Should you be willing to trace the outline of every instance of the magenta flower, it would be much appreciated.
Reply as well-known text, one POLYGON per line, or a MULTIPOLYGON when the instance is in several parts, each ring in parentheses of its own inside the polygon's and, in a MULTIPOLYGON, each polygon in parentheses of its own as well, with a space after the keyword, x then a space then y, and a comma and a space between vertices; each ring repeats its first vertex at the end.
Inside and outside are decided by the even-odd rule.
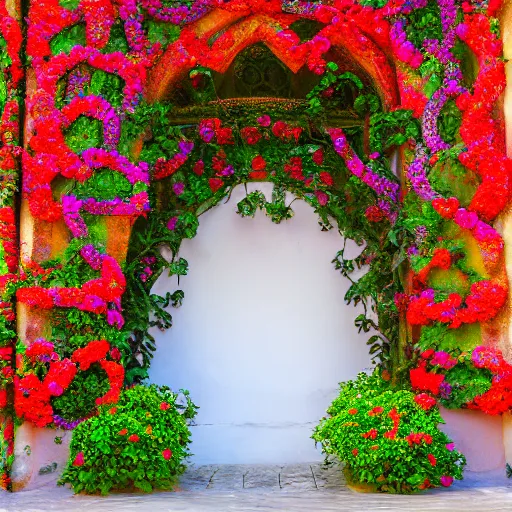
POLYGON ((270 116, 266 115, 263 115, 257 119, 258 124, 263 127, 269 127, 271 124, 271 120, 270 116))
POLYGON ((182 194, 183 194, 185 187, 184 183, 180 182, 178 182, 173 184, 173 189, 174 193, 178 196, 182 194))
POLYGON ((451 486, 453 482, 453 478, 452 476, 444 475, 440 478, 440 482, 442 486, 447 487, 451 486))
POLYGON ((172 217, 168 222, 167 227, 170 231, 174 231, 176 227, 178 221, 178 217, 174 216, 176 217, 172 217))
POLYGON ((107 313, 107 321, 109 325, 114 325, 119 329, 123 328, 124 323, 124 319, 122 315, 117 311, 113 310, 108 310, 107 313))

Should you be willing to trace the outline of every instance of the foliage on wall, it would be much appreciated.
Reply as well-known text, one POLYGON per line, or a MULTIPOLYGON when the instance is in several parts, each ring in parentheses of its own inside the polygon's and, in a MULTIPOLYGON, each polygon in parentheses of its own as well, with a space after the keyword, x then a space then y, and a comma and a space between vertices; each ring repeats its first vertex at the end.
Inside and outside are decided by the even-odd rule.
POLYGON ((169 328, 173 321, 167 307, 181 305, 184 296, 180 289, 161 298, 150 291, 162 271, 179 276, 187 274, 187 262, 178 254, 182 239, 195 236, 200 215, 226 198, 234 186, 252 181, 270 181, 275 185, 271 201, 254 191, 237 205, 239 215, 250 217, 260 208, 276 223, 293 216, 286 191, 309 203, 317 212, 321 229, 334 229, 365 247, 359 257, 348 261, 341 249, 332 263, 353 282, 345 300, 364 306, 365 313, 356 318, 357 327, 371 334, 368 345, 381 374, 395 388, 428 394, 447 407, 470 407, 493 415, 509 410, 512 399, 512 368, 497 348, 497 320, 508 295, 503 263, 503 240, 492 224, 508 203, 511 164, 505 155, 503 128, 498 102, 506 84, 498 20, 499 0, 478 3, 452 0, 343 0, 331 2, 269 1, 49 0, 29 3, 24 51, 21 27, 2 1, 0 51, 1 167, 0 208, 0 308, 0 407, 3 419, 0 446, 1 485, 8 487, 15 416, 38 425, 71 428, 97 413, 97 406, 117 401, 122 385, 143 381, 155 347, 148 327, 169 328), (34 221, 32 246, 19 261, 14 209, 20 157, 23 162, 22 202, 34 221), (293 96, 274 99, 275 90, 237 57, 268 60, 268 69, 287 74, 293 96), (17 339, 13 301, 29 320, 13 361, 17 339), (18 112, 21 100, 27 118, 24 149, 20 148, 18 112), (241 91, 245 83, 248 98, 235 100, 229 90, 241 91), (23 61, 30 71, 24 100, 23 61), (391 162, 399 160, 403 173, 397 178, 391 162), (352 274, 362 267, 368 271, 358 280, 352 274), (80 392, 85 389, 95 390, 87 399, 80 392), (170 248, 171 258, 164 257, 162 247, 170 248), (269 58, 259 44, 272 50, 269 58))

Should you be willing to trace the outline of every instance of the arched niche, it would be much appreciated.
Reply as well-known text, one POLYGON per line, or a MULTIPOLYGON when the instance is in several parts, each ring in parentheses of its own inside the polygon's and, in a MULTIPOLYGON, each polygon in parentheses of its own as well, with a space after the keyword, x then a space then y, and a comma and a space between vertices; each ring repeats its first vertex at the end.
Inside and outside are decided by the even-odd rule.
MULTIPOLYGON (((259 463, 276 464, 322 460, 322 455, 310 438, 312 429, 337 393, 338 382, 352 378, 371 364, 366 345, 368 334, 358 333, 353 320, 362 309, 344 305, 344 296, 351 283, 334 270, 331 261, 345 241, 335 230, 321 231, 316 214, 304 201, 293 201, 294 217, 277 225, 259 211, 254 218, 245 219, 236 214, 236 205, 245 195, 244 186, 233 189, 230 200, 201 215, 199 229, 195 238, 184 242, 179 254, 189 262, 189 274, 179 279, 162 274, 151 291, 160 295, 179 287, 185 294, 183 305, 172 312, 174 323, 172 328, 164 332, 152 329, 157 348, 150 370, 150 381, 176 388, 187 388, 200 406, 196 426, 192 427, 194 463, 259 463)), ((272 183, 248 184, 249 191, 257 189, 271 197, 272 183)), ((356 256, 362 249, 349 241, 347 253, 356 256)))

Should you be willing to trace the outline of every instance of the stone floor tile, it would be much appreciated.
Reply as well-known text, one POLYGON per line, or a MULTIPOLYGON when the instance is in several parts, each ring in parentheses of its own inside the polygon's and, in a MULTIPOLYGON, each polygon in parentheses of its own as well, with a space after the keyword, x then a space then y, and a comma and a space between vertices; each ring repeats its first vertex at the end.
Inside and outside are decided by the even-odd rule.
POLYGON ((270 491, 279 491, 279 474, 283 466, 261 466, 257 465, 248 468, 248 469, 244 476, 244 489, 264 489, 270 491))
POLYGON ((285 465, 280 473, 280 486, 282 490, 302 491, 317 490, 317 487, 313 473, 309 464, 297 464, 293 465, 285 465))
POLYGON ((338 464, 334 464, 326 465, 322 463, 317 463, 315 464, 311 464, 310 466, 315 478, 316 486, 320 489, 347 489, 346 482, 342 469, 338 464))

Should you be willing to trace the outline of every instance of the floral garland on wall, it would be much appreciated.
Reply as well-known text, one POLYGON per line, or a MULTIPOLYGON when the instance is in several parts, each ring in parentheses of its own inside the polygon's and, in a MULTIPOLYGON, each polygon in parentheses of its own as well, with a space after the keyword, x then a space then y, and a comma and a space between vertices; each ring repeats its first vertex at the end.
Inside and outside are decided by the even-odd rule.
MULTIPOLYGON (((363 303, 367 312, 355 320, 363 331, 377 330, 368 343, 384 372, 397 386, 430 395, 448 408, 470 407, 493 415, 507 411, 512 404, 512 368, 498 349, 492 324, 507 300, 507 281, 503 269, 503 240, 492 224, 508 203, 511 162, 506 158, 502 120, 496 112, 506 83, 497 15, 501 2, 371 0, 330 2, 230 1, 161 2, 157 0, 49 0, 29 4, 26 53, 36 84, 25 99, 29 120, 25 150, 17 148, 18 91, 23 75, 20 58, 21 27, 2 9, 1 46, 6 88, 3 94, 0 227, 2 318, 7 336, 0 340, 0 409, 14 406, 18 418, 38 424, 71 428, 95 412, 96 405, 116 401, 123 381, 131 383, 145 376, 154 346, 148 327, 169 328, 173 321, 165 307, 182 304, 182 291, 159 298, 149 291, 162 270, 182 276, 188 265, 178 256, 181 240, 195 236, 199 215, 225 198, 234 186, 251 181, 272 181, 275 187, 272 201, 255 191, 238 205, 239 214, 250 217, 261 207, 276 223, 294 214, 284 198, 287 190, 314 206, 324 230, 332 228, 366 246, 361 256, 352 262, 339 253, 334 264, 348 278, 356 268, 368 266, 366 277, 354 281, 346 300, 363 303), (285 109, 246 113, 236 120, 224 113, 201 118, 194 128, 170 126, 174 108, 163 98, 178 80, 187 80, 194 98, 207 97, 213 82, 212 73, 224 73, 242 48, 262 41, 295 72, 304 67, 320 78, 308 95, 307 117, 322 129, 314 132, 285 109), (17 161, 23 156, 22 195, 36 223, 64 226, 71 243, 62 255, 18 263, 14 209, 17 161), (12 367, 14 330, 13 298, 21 305, 49 313, 51 333, 19 348, 15 376, 12 367), (130 218, 134 228, 126 262, 110 253, 106 217, 130 218), (365 124, 365 131, 329 125, 328 109, 344 98, 349 86, 358 93, 350 107, 365 124), (330 62, 333 49, 343 46, 357 63, 366 81, 330 62), (198 26, 216 8, 233 22, 219 35, 198 26), (401 146, 405 172, 402 186, 390 170, 389 155, 401 146), (314 36, 303 38, 293 28, 300 19, 320 24, 314 36), (75 390, 95 388, 94 399, 73 407, 75 390), (263 15, 267 21, 251 32, 252 15, 263 15), (398 317, 409 325, 409 337, 399 336, 398 317), (161 244, 171 246, 172 261, 162 258, 161 244), (371 320, 370 309, 380 320, 371 320)), ((4 425, 0 461, 5 467, 12 454, 12 421, 4 425)), ((36 234, 34 244, 49 244, 36 234)))
POLYGON ((15 316, 11 295, 6 292, 9 282, 16 275, 18 267, 18 254, 17 231, 15 218, 16 192, 19 186, 19 173, 21 150, 19 146, 20 129, 19 124, 19 113, 24 73, 20 58, 22 43, 22 31, 18 21, 2 1, 0 5, 0 61, 2 65, 2 73, 0 77, 0 173, 1 177, 0 194, 0 367, 0 489, 8 489, 10 485, 9 470, 12 464, 14 455, 14 426, 13 399, 14 353, 16 333, 15 316))

